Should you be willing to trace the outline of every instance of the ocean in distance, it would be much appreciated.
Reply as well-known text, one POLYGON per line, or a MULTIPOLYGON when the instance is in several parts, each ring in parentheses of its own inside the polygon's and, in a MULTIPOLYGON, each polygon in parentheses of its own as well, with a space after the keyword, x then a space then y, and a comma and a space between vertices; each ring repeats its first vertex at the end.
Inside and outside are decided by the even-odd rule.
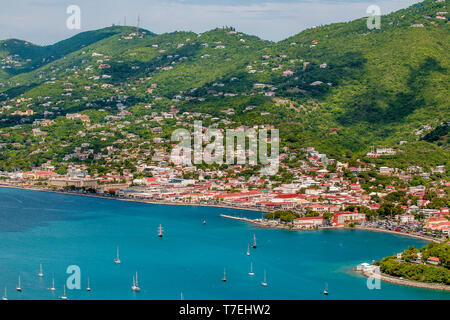
POLYGON ((6 286, 8 299, 60 299, 67 276, 66 270, 69 265, 78 265, 81 270, 81 290, 66 290, 68 299, 164 299, 179 300, 182 294, 185 299, 429 299, 450 299, 450 292, 409 287, 382 282, 380 289, 369 290, 366 284, 367 279, 352 270, 356 265, 399 252, 413 245, 419 248, 427 243, 423 240, 386 233, 357 230, 294 231, 257 228, 244 222, 222 218, 220 214, 251 217, 260 217, 262 213, 221 208, 205 207, 156 205, 17 189, 0 188, 0 293, 2 297, 6 286), (133 276, 138 272, 140 292, 131 291, 133 276), (256 234, 257 249, 250 248, 250 256, 245 255, 256 234), (121 264, 115 264, 116 246, 120 248, 121 264), (158 228, 161 223, 164 230, 164 238, 158 238, 158 228), (267 276, 268 287, 262 287, 264 269, 267 276), (22 292, 15 291, 20 274, 22 292), (49 291, 54 276, 56 291, 49 291), (252 262, 255 276, 248 276, 252 262), (37 277, 42 263, 44 276, 37 277), (227 282, 221 282, 225 267, 227 282), (329 296, 321 294, 328 285, 329 296), (92 291, 86 291, 88 277, 92 291))

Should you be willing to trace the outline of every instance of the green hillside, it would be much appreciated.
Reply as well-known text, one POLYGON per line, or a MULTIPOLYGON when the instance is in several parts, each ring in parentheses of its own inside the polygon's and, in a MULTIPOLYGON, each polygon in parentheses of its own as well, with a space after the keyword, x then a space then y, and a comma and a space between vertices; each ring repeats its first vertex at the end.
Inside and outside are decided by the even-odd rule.
MULTIPOLYGON (((36 119, 59 119, 67 113, 77 112, 116 115, 123 105, 142 117, 153 112, 168 111, 171 105, 182 111, 207 113, 215 117, 227 119, 238 125, 274 125, 279 129, 283 145, 298 148, 312 146, 336 159, 351 158, 365 154, 372 147, 393 147, 400 151, 397 156, 376 161, 405 166, 413 159, 423 166, 448 165, 449 153, 445 123, 450 122, 449 83, 449 52, 450 34, 447 11, 449 1, 436 2, 429 0, 382 17, 381 29, 368 30, 365 18, 346 23, 338 23, 309 29, 285 40, 275 43, 244 34, 231 28, 220 28, 201 34, 190 32, 176 32, 157 35, 147 30, 116 26, 83 33, 48 47, 42 47, 14 39, 0 41, 0 60, 4 68, 0 69, 0 126, 2 132, 12 133, 14 126, 21 125, 20 131, 30 132, 36 119), (33 116, 19 117, 16 111, 34 110, 33 116), (152 109, 144 108, 151 103, 152 109)), ((38 138, 33 138, 21 152, 7 155, 17 160, 27 152, 37 149, 38 138)), ((60 158, 63 151, 59 149, 47 152, 49 159, 60 158)), ((54 140, 67 138, 64 130, 58 130, 54 140)), ((11 143, 14 139, 2 137, 0 142, 11 143)))
POLYGON ((7 79, 7 76, 13 76, 22 73, 28 72, 43 66, 68 54, 89 45, 124 31, 121 27, 109 27, 100 30, 90 31, 80 33, 69 39, 61 41, 49 46, 38 46, 28 42, 16 39, 11 39, 0 41, 0 58, 12 57, 13 63, 10 64, 11 68, 6 68, 4 74, 0 79, 7 79))

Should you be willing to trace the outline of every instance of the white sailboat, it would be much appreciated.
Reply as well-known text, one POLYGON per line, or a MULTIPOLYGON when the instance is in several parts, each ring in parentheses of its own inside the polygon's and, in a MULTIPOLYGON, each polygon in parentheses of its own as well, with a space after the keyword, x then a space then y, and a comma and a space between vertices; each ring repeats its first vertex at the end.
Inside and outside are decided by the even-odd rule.
POLYGON ((254 233, 252 248, 256 248, 257 247, 256 244, 256 237, 254 233))
POLYGON ((43 277, 44 276, 42 268, 42 264, 40 264, 40 270, 38 274, 39 277, 43 277))
POLYGON ((325 290, 323 292, 324 295, 328 295, 328 283, 326 283, 325 286, 325 290))
POLYGON ((250 246, 248 244, 248 247, 246 255, 249 256, 250 256, 250 249, 249 251, 250 246))
POLYGON ((226 282, 227 281, 226 274, 226 270, 224 267, 224 275, 222 279, 223 282, 226 282))
POLYGON ((66 287, 64 284, 64 288, 63 295, 59 298, 62 300, 67 300, 68 299, 66 295, 66 287))
POLYGON ((88 276, 87 283, 87 287, 86 289, 89 293, 91 290, 89 282, 89 278, 88 276))
POLYGON ((184 296, 182 292, 181 291, 180 300, 184 300, 184 296))
POLYGON ((158 237, 161 237, 162 239, 163 235, 163 229, 160 223, 158 231, 158 237))
POLYGON ((266 271, 264 268, 264 279, 262 283, 260 284, 263 286, 267 287, 268 285, 266 279, 266 271))
POLYGON ((133 282, 132 289, 133 291, 138 292, 140 291, 140 288, 138 284, 138 275, 136 271, 136 275, 137 276, 133 277, 133 282))
POLYGON ((133 292, 134 291, 136 290, 136 286, 135 277, 133 275, 132 285, 131 287, 133 292))
POLYGON ((136 287, 136 291, 140 292, 139 291, 141 290, 138 284, 138 274, 136 271, 136 284, 135 282, 136 287))
POLYGON ((21 285, 21 281, 20 276, 19 274, 18 281, 18 286, 16 288, 17 291, 21 292, 22 290, 21 285))
POLYGON ((4 296, 3 295, 2 300, 6 301, 7 299, 8 301, 7 296, 7 288, 5 285, 4 296))
POLYGON ((119 248, 117 245, 116 259, 113 261, 117 264, 120 264, 121 262, 119 255, 119 248))
POLYGON ((251 265, 250 272, 248 273, 250 276, 254 276, 253 268, 253 264, 251 261, 251 265))
POLYGON ((54 283, 54 276, 52 279, 52 287, 48 290, 52 291, 55 291, 56 289, 54 283))

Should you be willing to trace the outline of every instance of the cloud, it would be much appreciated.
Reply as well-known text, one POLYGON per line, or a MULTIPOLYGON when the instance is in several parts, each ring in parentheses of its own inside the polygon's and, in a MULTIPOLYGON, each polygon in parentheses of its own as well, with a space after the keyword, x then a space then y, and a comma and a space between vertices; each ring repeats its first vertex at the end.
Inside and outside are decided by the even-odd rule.
POLYGON ((313 26, 335 22, 349 21, 366 15, 366 10, 369 5, 376 4, 380 6, 383 14, 406 7, 417 2, 412 0, 380 1, 345 0, 269 0, 265 1, 257 0, 132 0, 125 1, 119 0, 22 0, 3 4, 0 14, 0 39, 14 37, 40 44, 49 44, 72 36, 78 32, 101 28, 113 24, 123 24, 125 16, 129 25, 136 25, 138 14, 141 19, 141 26, 154 32, 159 33, 183 30, 201 33, 219 26, 230 25, 243 32, 256 35, 264 39, 278 41, 313 26), (66 25, 66 8, 72 4, 80 5, 82 30, 67 30, 66 25))

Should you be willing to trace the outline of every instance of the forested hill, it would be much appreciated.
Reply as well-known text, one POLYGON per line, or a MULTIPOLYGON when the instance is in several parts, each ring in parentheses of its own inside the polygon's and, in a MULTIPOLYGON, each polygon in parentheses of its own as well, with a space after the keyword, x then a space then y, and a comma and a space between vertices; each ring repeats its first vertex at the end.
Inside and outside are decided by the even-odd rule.
MULTIPOLYGON (((26 137, 13 130, 28 133, 36 126, 36 119, 63 119, 66 113, 80 112, 90 114, 92 119, 103 119, 105 115, 117 115, 124 104, 136 117, 168 110, 173 106, 182 111, 207 113, 219 118, 227 119, 238 125, 272 124, 279 128, 282 144, 297 148, 312 146, 338 159, 364 154, 373 146, 399 148, 398 156, 386 160, 405 164, 412 162, 433 165, 448 164, 449 152, 446 125, 450 122, 449 75, 449 44, 448 1, 429 0, 381 17, 381 29, 367 29, 366 18, 308 29, 283 41, 275 43, 244 34, 231 27, 218 28, 201 34, 190 32, 176 32, 156 35, 148 30, 117 26, 82 33, 70 39, 45 47, 14 39, 0 41, 0 131, 10 134, 4 143, 27 141, 26 137), (34 111, 32 115, 23 115, 26 109, 34 111)), ((8 154, 9 157, 19 157, 35 149, 40 137, 28 138, 27 149, 8 154)), ((60 151, 50 147, 42 160, 61 158, 60 151)), ((59 130, 57 139, 70 139, 64 130, 59 130)))

